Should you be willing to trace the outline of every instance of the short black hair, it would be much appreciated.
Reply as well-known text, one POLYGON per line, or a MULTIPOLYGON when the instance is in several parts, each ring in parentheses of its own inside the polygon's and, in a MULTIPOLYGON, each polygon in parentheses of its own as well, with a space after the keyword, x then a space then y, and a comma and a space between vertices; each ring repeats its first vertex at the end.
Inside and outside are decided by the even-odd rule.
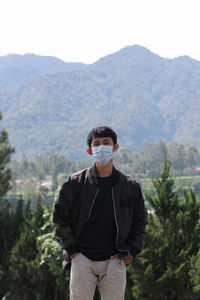
POLYGON ((87 144, 90 148, 91 146, 92 141, 94 138, 103 137, 111 137, 114 145, 117 144, 117 135, 110 127, 106 126, 98 126, 100 127, 93 128, 89 133, 87 139, 87 144))

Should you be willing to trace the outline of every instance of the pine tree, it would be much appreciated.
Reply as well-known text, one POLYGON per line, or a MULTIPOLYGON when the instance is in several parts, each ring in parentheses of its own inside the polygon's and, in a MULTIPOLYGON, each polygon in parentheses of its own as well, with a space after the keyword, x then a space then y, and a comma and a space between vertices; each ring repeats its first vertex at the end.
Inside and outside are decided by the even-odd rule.
POLYGON ((9 205, 5 206, 4 204, 4 207, 0 209, 0 300, 3 297, 10 285, 9 270, 8 272, 9 264, 10 252, 14 244, 15 240, 15 214, 12 210, 11 212, 9 205))
POLYGON ((15 235, 16 239, 18 239, 22 229, 24 221, 24 212, 23 207, 24 201, 22 196, 21 194, 18 200, 15 214, 15 235))
MULTIPOLYGON (((8 134, 6 130, 4 128, 0 133, 0 199, 4 196, 11 187, 10 184, 11 176, 11 172, 9 168, 7 168, 7 164, 9 163, 11 156, 11 155, 14 151, 14 149, 10 144, 8 138, 8 134)), ((0 111, 0 122, 2 118, 2 113, 0 111)))
POLYGON ((53 231, 53 226, 51 218, 53 213, 48 210, 43 208, 40 195, 38 195, 36 207, 34 213, 30 212, 28 216, 33 215, 33 218, 25 218, 24 227, 19 239, 14 246, 11 252, 10 265, 10 293, 13 298, 10 299, 21 300, 26 300, 28 299, 33 300, 37 299, 56 300, 62 299, 65 300, 69 299, 68 288, 68 277, 63 272, 61 264, 62 256, 62 251, 58 243, 55 238, 55 234, 53 231))
POLYGON ((36 286, 39 285, 40 276, 38 266, 35 259, 37 254, 36 243, 36 234, 33 228, 28 228, 22 232, 19 239, 14 246, 11 252, 9 272, 10 270, 10 289, 13 299, 20 300, 24 300, 28 299, 32 300, 36 299, 36 295, 37 290, 36 286))
POLYGON ((200 249, 197 254, 198 255, 193 255, 190 260, 190 267, 191 267, 189 272, 190 278, 190 280, 192 284, 194 293, 199 294, 200 292, 200 249))
POLYGON ((25 217, 25 220, 31 220, 33 216, 32 214, 31 207, 31 202, 30 198, 28 198, 25 209, 25 215, 24 213, 25 217))
MULTIPOLYGON (((1 299, 9 283, 8 273, 9 257, 10 250, 13 245, 14 238, 14 213, 11 211, 9 202, 3 200, 3 198, 11 187, 10 181, 11 179, 11 170, 7 166, 10 160, 11 156, 15 149, 10 145, 8 138, 8 132, 4 129, 0 131, 0 288, 0 299, 1 299)), ((2 119, 2 114, 0 111, 0 122, 2 119)))
MULTIPOLYGON (((37 238, 41 231, 41 227, 44 225, 43 216, 44 210, 42 206, 41 197, 42 196, 38 195, 35 210, 32 214, 30 204, 30 200, 28 200, 25 210, 23 222, 23 230, 21 231, 19 239, 16 242, 12 249, 10 259, 10 265, 9 269, 10 275, 10 291, 13 299, 20 300, 24 300, 28 299, 33 300, 43 298, 38 298, 41 293, 41 282, 40 269, 38 257, 37 238)), ((21 211, 21 201, 18 201, 18 212, 21 211)))
POLYGON ((42 197, 40 193, 37 196, 35 212, 34 213, 34 226, 37 233, 39 234, 41 230, 41 228, 44 224, 44 209, 42 203, 42 197))
POLYGON ((197 254, 199 241, 199 228, 198 224, 200 215, 199 204, 193 191, 184 194, 184 199, 179 199, 178 193, 180 189, 174 190, 174 179, 170 178, 170 163, 165 159, 163 172, 157 180, 153 180, 155 190, 155 194, 146 194, 147 201, 151 204, 152 208, 149 218, 149 224, 147 225, 146 240, 145 246, 143 250, 136 260, 134 264, 128 268, 134 283, 133 289, 133 295, 135 299, 158 300, 172 300, 170 299, 183 300, 198 299, 193 291, 189 275, 190 267, 190 257, 197 254))

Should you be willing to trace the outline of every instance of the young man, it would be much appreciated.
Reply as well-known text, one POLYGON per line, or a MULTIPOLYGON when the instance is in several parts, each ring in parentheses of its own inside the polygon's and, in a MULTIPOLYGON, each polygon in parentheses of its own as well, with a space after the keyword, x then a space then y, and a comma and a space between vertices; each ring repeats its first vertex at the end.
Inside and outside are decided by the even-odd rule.
POLYGON ((126 264, 132 261, 135 256, 140 252, 144 243, 145 226, 147 222, 147 215, 141 190, 139 184, 129 176, 115 169, 113 165, 113 153, 117 151, 119 147, 117 143, 117 135, 112 129, 106 126, 102 126, 93 129, 89 134, 87 140, 88 147, 87 152, 94 157, 95 162, 93 167, 78 172, 70 176, 68 180, 63 184, 60 194, 55 204, 53 219, 54 224, 56 228, 56 236, 60 239, 65 255, 64 267, 68 267, 71 261, 70 282, 70 300, 92 300, 97 286, 103 300, 124 300, 126 281, 126 264))

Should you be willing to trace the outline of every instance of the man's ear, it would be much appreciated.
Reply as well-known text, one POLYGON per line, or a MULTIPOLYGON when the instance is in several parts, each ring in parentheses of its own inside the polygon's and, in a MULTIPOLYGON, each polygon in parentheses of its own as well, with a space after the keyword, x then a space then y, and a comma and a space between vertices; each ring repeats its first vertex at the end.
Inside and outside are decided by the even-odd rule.
POLYGON ((118 143, 117 145, 116 143, 113 148, 113 152, 117 151, 119 147, 118 143))
POLYGON ((92 155, 92 151, 91 148, 88 147, 87 150, 88 154, 92 155))

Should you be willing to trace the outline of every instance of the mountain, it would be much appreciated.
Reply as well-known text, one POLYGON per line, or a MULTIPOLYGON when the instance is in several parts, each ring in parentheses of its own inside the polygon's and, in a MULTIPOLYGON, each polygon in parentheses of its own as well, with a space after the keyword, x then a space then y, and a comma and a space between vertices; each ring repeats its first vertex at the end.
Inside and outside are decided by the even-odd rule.
POLYGON ((60 72, 73 71, 79 69, 85 68, 85 65, 81 63, 66 63, 61 60, 54 57, 42 56, 32 54, 20 55, 15 54, 9 55, 0 57, 0 91, 3 91, 23 85, 30 81, 34 78, 43 74, 52 74, 60 72))
MULTIPOLYGON (((43 67, 39 68, 41 57, 29 55, 30 65, 37 66, 37 71, 31 71, 31 68, 27 68, 27 56, 20 56, 21 63, 15 72, 21 72, 23 78, 26 77, 23 72, 23 60, 30 77, 27 82, 13 79, 12 86, 0 93, 0 107, 4 116, 3 125, 8 129, 11 142, 16 148, 17 156, 24 152, 29 156, 36 154, 42 155, 48 152, 64 153, 69 158, 78 159, 87 157, 85 151, 87 134, 92 127, 104 124, 111 126, 118 132, 120 146, 128 148, 134 151, 138 151, 145 141, 156 142, 161 139, 165 141, 176 140, 182 144, 200 146, 199 122, 200 102, 200 62, 186 56, 170 59, 163 58, 140 46, 136 45, 126 47, 115 53, 102 58, 93 64, 89 65, 65 63, 55 58, 55 66, 52 58, 47 57, 43 67), (31 57, 35 60, 31 64, 31 57)), ((14 78, 5 72, 5 77, 8 81, 14 78)), ((12 60, 8 64, 12 71, 12 60)), ((42 57, 44 63, 46 57, 42 57)))

